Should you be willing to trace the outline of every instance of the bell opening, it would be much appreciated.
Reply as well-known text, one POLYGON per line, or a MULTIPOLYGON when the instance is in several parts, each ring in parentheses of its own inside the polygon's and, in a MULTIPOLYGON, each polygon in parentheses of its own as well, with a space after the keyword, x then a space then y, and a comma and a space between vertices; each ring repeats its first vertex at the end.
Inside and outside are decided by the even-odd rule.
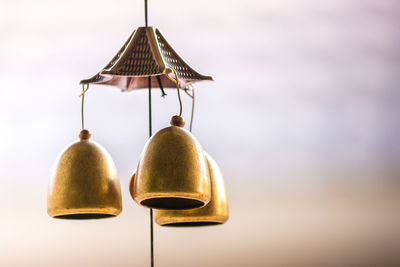
POLYGON ((72 214, 60 215, 54 216, 54 218, 59 219, 80 220, 97 219, 99 219, 115 217, 115 215, 111 214, 90 213, 83 213, 81 214, 72 214))
POLYGON ((161 197, 159 198, 152 198, 141 201, 140 204, 144 206, 157 209, 178 210, 193 209, 202 207, 205 203, 201 201, 193 199, 174 197, 161 197))
POLYGON ((176 227, 190 227, 207 226, 212 226, 221 224, 223 223, 211 221, 203 221, 201 222, 184 222, 170 223, 164 224, 161 226, 176 227))

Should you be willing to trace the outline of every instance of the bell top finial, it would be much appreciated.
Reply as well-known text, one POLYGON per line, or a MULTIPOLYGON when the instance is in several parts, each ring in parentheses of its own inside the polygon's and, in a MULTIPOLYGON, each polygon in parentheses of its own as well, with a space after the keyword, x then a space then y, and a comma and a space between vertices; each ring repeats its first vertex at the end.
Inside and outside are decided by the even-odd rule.
POLYGON ((79 137, 80 141, 89 140, 91 136, 90 132, 88 130, 84 129, 79 133, 79 137))
POLYGON ((185 122, 183 118, 180 116, 176 115, 172 117, 170 123, 173 126, 177 126, 183 128, 185 126, 185 122))

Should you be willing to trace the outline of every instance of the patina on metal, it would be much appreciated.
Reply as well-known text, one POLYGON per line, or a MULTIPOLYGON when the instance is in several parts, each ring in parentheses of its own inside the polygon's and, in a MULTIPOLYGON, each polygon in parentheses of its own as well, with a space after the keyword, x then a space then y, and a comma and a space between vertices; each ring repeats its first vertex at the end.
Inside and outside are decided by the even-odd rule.
POLYGON ((153 87, 160 87, 162 83, 163 88, 176 88, 176 84, 167 77, 168 74, 166 70, 171 69, 175 70, 179 82, 180 88, 186 90, 187 86, 198 81, 207 80, 214 80, 209 76, 205 76, 200 74, 191 68, 173 49, 162 35, 159 30, 152 27, 138 27, 131 35, 124 45, 109 63, 101 71, 91 78, 81 81, 80 84, 101 84, 115 86, 119 88, 123 91, 148 88, 148 77, 151 76, 151 83, 153 87))
POLYGON ((201 208, 189 210, 155 210, 155 222, 161 226, 174 226, 178 227, 201 226, 206 226, 222 224, 228 220, 229 216, 229 212, 227 195, 222 174, 217 164, 213 158, 206 153, 204 153, 206 157, 210 175, 211 187, 211 200, 207 205, 201 208))
MULTIPOLYGON (((132 178, 133 185, 131 190, 134 200, 141 205, 152 208, 163 209, 190 209, 202 207, 210 201, 211 187, 207 164, 200 144, 192 134, 186 130, 178 126, 170 126, 159 131, 146 143, 139 162, 136 173, 132 178)), ((178 123, 176 119, 173 119, 174 124, 182 125, 182 122, 178 123)))
POLYGON ((66 219, 96 219, 117 216, 122 210, 122 203, 120 185, 115 165, 111 157, 105 149, 95 142, 90 140, 90 133, 86 130, 82 130, 79 135, 80 140, 73 143, 61 153, 56 161, 53 171, 49 187, 47 204, 48 208, 48 214, 52 217, 66 219))

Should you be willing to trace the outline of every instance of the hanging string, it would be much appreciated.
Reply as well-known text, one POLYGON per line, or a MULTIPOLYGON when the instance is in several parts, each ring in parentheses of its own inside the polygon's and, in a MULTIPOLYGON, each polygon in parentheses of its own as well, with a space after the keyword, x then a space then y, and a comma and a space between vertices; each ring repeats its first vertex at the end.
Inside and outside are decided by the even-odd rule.
POLYGON ((82 87, 82 92, 79 97, 82 97, 81 110, 81 119, 82 131, 84 128, 84 98, 85 94, 88 90, 89 88, 89 84, 87 84, 86 90, 85 88, 85 84, 83 84, 82 87))
POLYGON ((192 132, 192 128, 194 113, 195 103, 195 99, 194 86, 191 84, 190 83, 184 91, 192 100, 191 116, 190 123, 190 129, 189 127, 190 132, 192 132), (191 95, 188 91, 190 90, 192 93, 191 95))
POLYGON ((190 125, 189 129, 191 133, 192 131, 192 127, 194 115, 195 101, 195 94, 193 85, 190 85, 190 88, 192 92, 192 105, 191 114, 190 125))
POLYGON ((195 101, 195 97, 194 88, 193 84, 189 84, 185 90, 184 91, 192 100, 191 116, 190 123, 190 127, 189 129, 191 133, 192 131, 193 119, 194 115, 195 101), (192 93, 191 95, 188 91, 190 90, 192 93))
POLYGON ((176 84, 178 98, 180 106, 180 110, 179 115, 180 117, 182 114, 182 102, 180 94, 180 86, 177 73, 174 68, 166 68, 163 73, 167 75, 165 76, 176 84), (172 72, 174 73, 174 77, 169 76, 169 73, 172 72))
POLYGON ((180 94, 179 83, 178 81, 177 83, 177 93, 179 101, 180 106, 180 110, 179 115, 180 117, 182 114, 182 102, 180 94))

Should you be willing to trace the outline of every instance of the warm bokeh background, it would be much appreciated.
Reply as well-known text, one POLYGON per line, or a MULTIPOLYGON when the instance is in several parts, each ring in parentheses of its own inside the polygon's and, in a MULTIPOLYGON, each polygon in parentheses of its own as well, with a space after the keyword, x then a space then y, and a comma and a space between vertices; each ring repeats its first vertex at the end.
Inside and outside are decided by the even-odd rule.
MULTIPOLYGON (((149 1, 149 24, 157 26, 180 55, 199 72, 215 76, 215 82, 198 83, 194 132, 206 150, 217 160, 224 174, 230 202, 230 220, 223 226, 193 229, 175 229, 155 227, 156 266, 384 266, 400 264, 400 90, 400 37, 399 33, 400 3, 394 0, 211 1, 149 1)), ((129 198, 128 183, 148 134, 146 91, 123 93, 112 87, 92 86, 86 96, 86 125, 93 133, 93 138, 108 149, 118 167, 122 189, 124 210, 118 218, 95 221, 71 221, 53 220, 46 213, 46 197, 51 168, 58 153, 77 137, 80 127, 80 80, 92 76, 106 64, 123 44, 135 27, 143 25, 143 2, 130 0, 99 1, 1 0, 0 5, 0 185, 0 266, 149 266, 149 223, 148 210, 137 205, 129 198)), ((172 90, 164 100, 156 89, 153 94, 154 130, 167 126, 171 115, 178 111, 176 94, 172 90)), ((190 100, 185 97, 184 116, 190 118, 190 100)))

